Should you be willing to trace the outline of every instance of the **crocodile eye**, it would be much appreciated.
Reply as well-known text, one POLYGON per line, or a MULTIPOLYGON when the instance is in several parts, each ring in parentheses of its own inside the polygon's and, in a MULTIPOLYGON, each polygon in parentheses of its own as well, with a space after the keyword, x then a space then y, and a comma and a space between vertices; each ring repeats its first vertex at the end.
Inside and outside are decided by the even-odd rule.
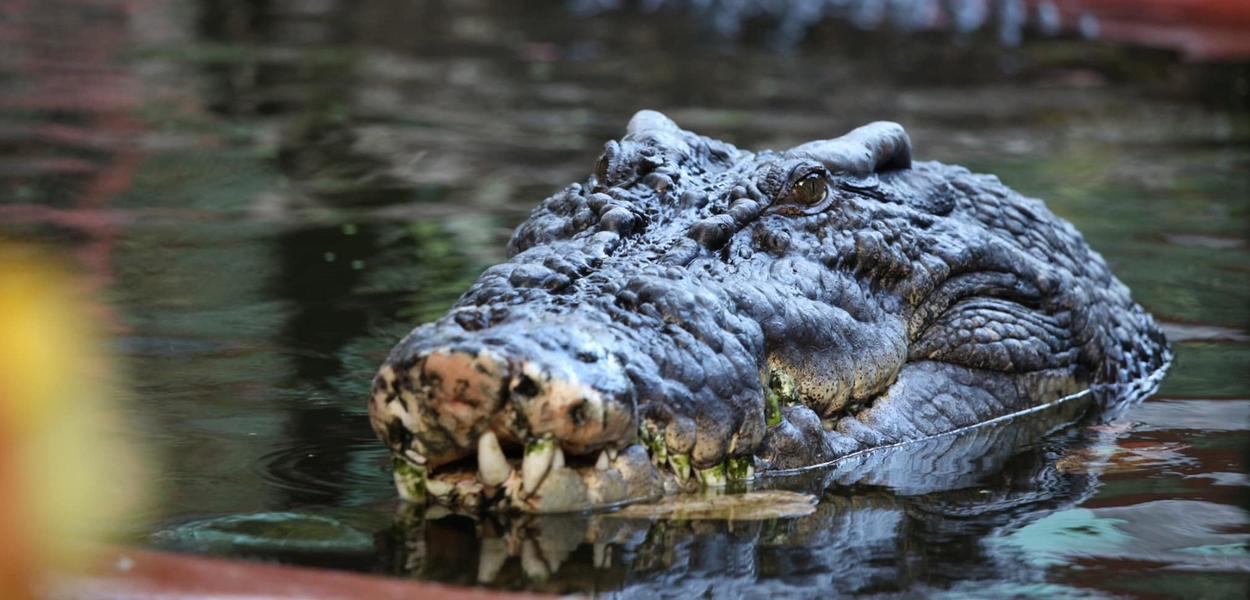
POLYGON ((772 212, 795 215, 812 215, 822 212, 838 199, 838 195, 831 187, 831 176, 822 165, 802 164, 791 170, 785 179, 774 184, 769 182, 769 177, 765 177, 762 184, 777 190, 775 198, 768 209, 772 212))
POLYGON ((828 185, 824 178, 818 173, 811 173, 793 185, 789 193, 791 199, 797 204, 803 206, 815 206, 824 201, 828 195, 828 185))

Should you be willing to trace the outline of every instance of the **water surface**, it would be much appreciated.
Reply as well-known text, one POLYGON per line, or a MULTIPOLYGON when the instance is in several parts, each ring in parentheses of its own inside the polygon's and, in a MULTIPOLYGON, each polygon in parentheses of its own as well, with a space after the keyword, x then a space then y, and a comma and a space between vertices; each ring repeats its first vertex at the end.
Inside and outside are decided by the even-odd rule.
POLYGON ((1018 47, 1003 47, 993 32, 962 35, 861 30, 841 20, 821 20, 781 47, 768 19, 749 21, 731 44, 686 12, 609 11, 595 16, 546 1, 522 10, 507 2, 301 1, 116 2, 48 1, 24 4, 8 16, 0 90, 0 236, 39 241, 66 252, 95 296, 135 389, 126 406, 138 439, 161 459, 153 481, 161 502, 129 536, 142 545, 507 588, 644 597, 724 597, 922 594, 943 597, 1242 597, 1250 578, 1250 520, 1241 509, 1250 412, 1250 333, 1244 328, 1250 266, 1245 225, 1250 209, 1250 71, 1244 63, 1189 64, 1164 51, 1029 34, 1018 47), (917 464, 919 448, 898 467, 851 465, 776 484, 813 493, 820 501, 811 515, 758 521, 647 521, 575 517, 487 521, 432 517, 421 529, 393 527, 395 503, 384 450, 369 430, 364 401, 373 372, 392 344, 415 325, 440 315, 484 267, 501 260, 508 234, 540 199, 588 174, 605 140, 619 138, 630 115, 640 108, 662 109, 684 127, 750 148, 783 148, 882 118, 905 124, 919 156, 993 173, 1073 222, 1166 327, 1178 355, 1172 371, 1149 400, 1109 419, 1054 430, 1038 423, 968 436, 960 459, 917 464), (863 473, 911 473, 905 477, 861 477, 863 473))

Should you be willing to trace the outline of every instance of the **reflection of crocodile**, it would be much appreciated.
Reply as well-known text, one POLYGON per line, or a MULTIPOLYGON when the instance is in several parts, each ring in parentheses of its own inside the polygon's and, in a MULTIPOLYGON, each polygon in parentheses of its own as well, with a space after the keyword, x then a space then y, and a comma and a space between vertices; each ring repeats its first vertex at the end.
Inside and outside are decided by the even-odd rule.
POLYGON ((490 503, 539 512, 581 509, 649 498, 696 483, 717 484, 830 461, 863 450, 931 436, 1035 407, 1083 389, 1141 379, 1167 363, 1168 349, 1156 326, 1071 225, 1052 215, 1040 201, 1021 197, 990 177, 935 163, 911 163, 909 139, 898 125, 876 122, 837 139, 755 154, 684 131, 657 112, 636 114, 623 141, 608 143, 591 179, 548 198, 512 236, 509 262, 488 269, 446 316, 413 332, 395 348, 375 380, 370 410, 374 429, 393 451, 400 493, 410 500, 436 499, 470 508, 490 503))
MULTIPOLYGON (((1055 459, 1066 450, 1095 440, 1083 439, 1084 428, 1047 435, 1058 425, 1072 421, 1096 400, 1086 395, 1021 418, 970 429, 962 435, 932 438, 890 450, 867 453, 829 469, 811 470, 768 483, 812 493, 820 499, 815 512, 804 517, 751 521, 621 519, 610 515, 449 516, 428 521, 423 528, 395 529, 396 537, 386 536, 392 571, 466 585, 481 584, 510 588, 524 587, 555 593, 618 592, 621 597, 808 597, 829 592, 875 594, 890 597, 949 589, 977 589, 986 597, 1009 596, 1003 590, 1042 580, 1045 572, 1009 540, 1011 533, 1046 516, 1082 502, 1097 489, 1097 474, 1056 470, 1055 459), (997 585, 1000 594, 980 588, 997 585), (426 546, 440 551, 423 553, 426 546)), ((1123 395, 1098 399, 1104 402, 1128 402, 1151 389, 1116 390, 1123 395)))

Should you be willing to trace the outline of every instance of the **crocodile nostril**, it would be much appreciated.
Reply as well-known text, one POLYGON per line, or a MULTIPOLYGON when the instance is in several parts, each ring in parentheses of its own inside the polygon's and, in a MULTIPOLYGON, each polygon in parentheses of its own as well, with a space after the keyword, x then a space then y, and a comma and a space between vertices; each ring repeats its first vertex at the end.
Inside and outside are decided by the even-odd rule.
POLYGON ((587 420, 587 404, 584 399, 568 409, 568 416, 571 422, 576 426, 581 426, 585 424, 587 420))
POLYGON ((385 441, 389 444, 391 448, 402 451, 410 447, 413 437, 412 432, 403 425, 402 421, 396 419, 388 422, 385 427, 385 441))
POLYGON ((531 398, 538 395, 540 391, 539 385, 532 378, 522 373, 518 378, 517 382, 512 389, 513 393, 524 397, 531 398))

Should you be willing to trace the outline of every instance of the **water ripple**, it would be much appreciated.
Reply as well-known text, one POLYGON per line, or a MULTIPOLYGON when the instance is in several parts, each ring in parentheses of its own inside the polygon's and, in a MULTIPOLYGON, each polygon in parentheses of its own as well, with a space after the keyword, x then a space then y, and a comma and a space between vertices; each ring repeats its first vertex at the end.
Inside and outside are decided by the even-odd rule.
POLYGON ((347 441, 327 438, 321 441, 296 445, 263 455, 257 459, 255 468, 266 484, 281 489, 295 503, 332 503, 342 506, 366 504, 390 499, 394 494, 387 466, 385 447, 372 438, 347 441))

